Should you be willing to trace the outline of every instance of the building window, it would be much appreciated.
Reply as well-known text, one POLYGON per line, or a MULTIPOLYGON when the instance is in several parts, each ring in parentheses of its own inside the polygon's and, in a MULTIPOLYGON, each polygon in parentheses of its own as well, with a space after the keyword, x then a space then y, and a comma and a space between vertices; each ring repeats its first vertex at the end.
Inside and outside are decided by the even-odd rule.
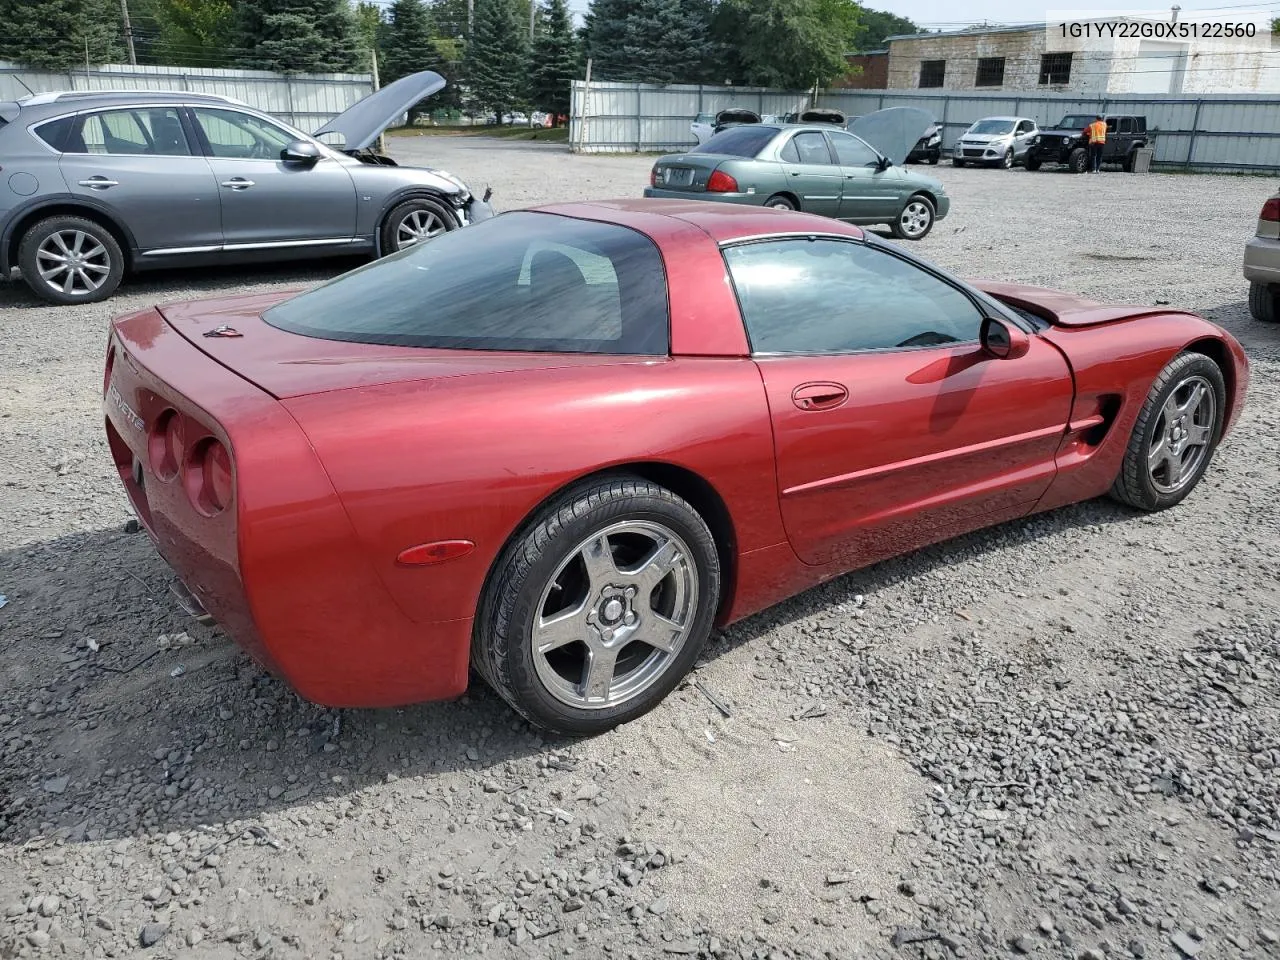
POLYGON ((978 61, 975 86, 981 87, 994 86, 998 87, 1003 85, 1005 65, 1005 57, 981 58, 978 61))
POLYGON ((945 60, 921 60, 919 84, 919 88, 940 88, 944 86, 945 68, 945 60))
POLYGON ((1072 59, 1072 52, 1043 54, 1041 58, 1039 84, 1044 85, 1069 83, 1072 59))

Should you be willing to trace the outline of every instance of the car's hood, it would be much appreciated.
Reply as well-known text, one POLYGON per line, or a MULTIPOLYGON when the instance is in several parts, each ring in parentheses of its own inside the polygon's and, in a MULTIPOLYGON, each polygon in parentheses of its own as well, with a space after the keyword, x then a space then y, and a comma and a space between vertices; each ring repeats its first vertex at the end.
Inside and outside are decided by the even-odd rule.
POLYGON ((972 143, 986 143, 999 141, 1008 139, 1013 136, 1012 132, 1003 134, 974 134, 966 132, 960 139, 972 143))
POLYGON ((1167 307, 1137 305, 1109 304, 1050 289, 996 281, 976 280, 971 284, 984 293, 1008 305, 1022 309, 1041 317, 1055 326, 1068 327, 1085 327, 1158 314, 1183 314, 1188 312, 1167 307))
POLYGON ((934 125, 934 118, 928 111, 907 107, 895 107, 878 111, 861 117, 849 124, 848 129, 873 147, 894 164, 899 166, 904 162, 910 151, 929 128, 934 125))
POLYGON ((832 109, 820 108, 815 108, 803 111, 799 114, 798 122, 804 124, 827 124, 843 126, 848 122, 847 116, 841 111, 832 109))
POLYGON ((1067 128, 1051 128, 1049 129, 1041 129, 1037 132, 1042 136, 1064 136, 1075 137, 1084 135, 1082 130, 1067 128))
POLYGON ((446 80, 434 71, 422 71, 399 79, 358 102, 316 131, 316 137, 326 134, 340 134, 344 139, 343 150, 353 151, 367 149, 394 120, 406 113, 414 104, 438 92, 446 86, 446 80))
POLYGON ((731 108, 719 112, 714 119, 717 126, 727 124, 752 124, 762 122, 759 113, 745 109, 731 108))

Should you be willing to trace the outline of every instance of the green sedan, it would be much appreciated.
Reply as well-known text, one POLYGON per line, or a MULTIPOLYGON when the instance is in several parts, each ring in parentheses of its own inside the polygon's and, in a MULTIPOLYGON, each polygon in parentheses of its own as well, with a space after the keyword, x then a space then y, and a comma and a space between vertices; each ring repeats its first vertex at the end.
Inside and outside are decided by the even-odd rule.
POLYGON ((889 149, 876 149, 867 140, 830 125, 745 124, 721 131, 687 153, 661 157, 655 164, 644 197, 694 199, 802 210, 861 225, 887 224, 897 238, 920 241, 949 210, 950 200, 941 181, 903 168, 901 159, 891 157, 901 147, 908 150, 917 138, 907 140, 914 128, 904 131, 902 118, 889 118, 892 122, 868 125, 869 130, 882 132, 887 125, 894 133, 883 138, 889 149))

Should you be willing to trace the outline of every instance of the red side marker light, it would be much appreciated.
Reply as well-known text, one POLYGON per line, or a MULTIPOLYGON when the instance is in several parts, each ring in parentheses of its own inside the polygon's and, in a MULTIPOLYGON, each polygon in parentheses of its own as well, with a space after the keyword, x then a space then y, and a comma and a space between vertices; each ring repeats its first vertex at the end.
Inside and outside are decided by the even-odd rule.
POLYGON ((405 549, 396 557, 399 563, 405 565, 432 565, 459 558, 468 554, 474 549, 475 544, 468 540, 443 540, 419 545, 405 549))

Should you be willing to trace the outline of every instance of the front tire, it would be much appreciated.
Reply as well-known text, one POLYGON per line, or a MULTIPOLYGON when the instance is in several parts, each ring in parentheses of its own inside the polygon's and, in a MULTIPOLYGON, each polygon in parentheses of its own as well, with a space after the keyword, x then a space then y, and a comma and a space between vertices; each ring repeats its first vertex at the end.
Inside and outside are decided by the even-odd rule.
POLYGON ((35 295, 47 302, 63 305, 99 302, 111 296, 120 284, 124 271, 124 256, 119 244, 111 233, 97 222, 74 216, 54 216, 36 223, 24 235, 19 246, 18 262, 23 278, 35 295))
POLYGON ((693 666, 710 632, 720 596, 720 565, 714 537, 700 515, 674 492, 634 476, 619 475, 588 481, 565 492, 541 511, 501 556, 484 591, 472 644, 472 661, 478 673, 520 714, 536 725, 560 734, 579 736, 598 734, 643 715, 661 702, 693 666))
POLYGON ((1280 291, 1270 285, 1259 283, 1250 283, 1249 306, 1250 312, 1254 319, 1261 322, 1270 323, 1280 322, 1280 291))
POLYGON ((958 157, 953 157, 952 162, 953 166, 959 168, 963 168, 965 165, 965 161, 958 157))
POLYGON ((1084 148, 1078 147, 1071 151, 1069 155, 1068 162, 1069 169, 1074 173, 1081 174, 1087 171, 1088 165, 1088 153, 1084 148))
POLYGON ((413 198, 395 206, 385 218, 381 230, 381 255, 388 255, 420 244, 459 227, 458 219, 438 201, 428 198, 413 198))
POLYGON ((1025 161, 1024 166, 1027 171, 1034 172, 1041 168, 1041 161, 1038 157, 1028 156, 1025 161))
POLYGON ((890 225, 893 236, 902 239, 917 241, 923 239, 931 230, 935 221, 935 210, 933 205, 924 195, 914 195, 909 199, 900 213, 890 225))
POLYGON ((1004 154, 1001 161, 1001 166, 1007 170, 1013 168, 1015 159, 1014 149, 1010 148, 1004 154))
POLYGON ((1182 501, 1200 481, 1211 460, 1221 435, 1226 403, 1225 382, 1221 370, 1209 357, 1196 353, 1183 353, 1170 362, 1156 379, 1133 428, 1120 473, 1111 489, 1111 497, 1138 509, 1152 511, 1168 508, 1182 501))

